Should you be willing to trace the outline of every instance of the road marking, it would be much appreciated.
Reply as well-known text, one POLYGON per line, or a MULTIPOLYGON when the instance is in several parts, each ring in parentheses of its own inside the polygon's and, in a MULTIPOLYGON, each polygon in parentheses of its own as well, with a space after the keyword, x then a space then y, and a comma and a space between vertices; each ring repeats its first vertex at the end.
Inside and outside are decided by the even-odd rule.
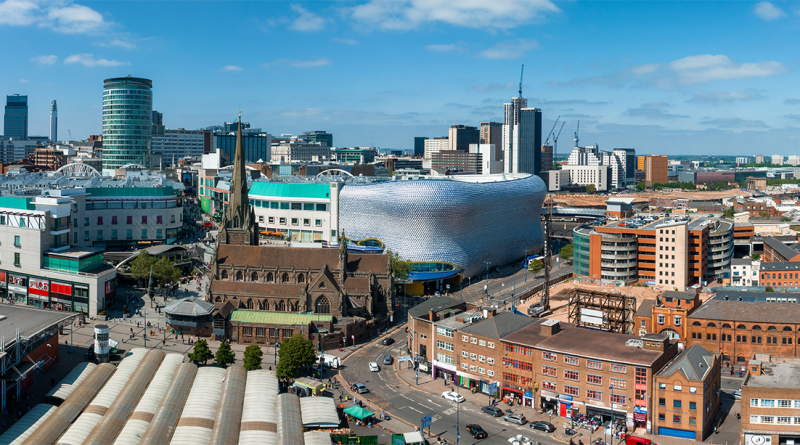
POLYGON ((382 376, 381 377, 381 373, 377 373, 378 377, 383 381, 384 380, 382 376))
POLYGON ((397 392, 397 390, 395 390, 392 386, 388 385, 386 386, 391 390, 395 392, 397 392))
POLYGON ((414 400, 407 396, 403 394, 400 394, 400 396, 405 398, 413 402, 414 400))
POLYGON ((440 407, 442 406, 438 404, 429 399, 427 399, 427 401, 438 407, 440 407))
POLYGON ((418 405, 426 408, 432 411, 434 409, 432 408, 420 403, 418 403, 418 405))
POLYGON ((409 406, 408 408, 417 412, 421 414, 422 414, 422 412, 414 408, 409 406))

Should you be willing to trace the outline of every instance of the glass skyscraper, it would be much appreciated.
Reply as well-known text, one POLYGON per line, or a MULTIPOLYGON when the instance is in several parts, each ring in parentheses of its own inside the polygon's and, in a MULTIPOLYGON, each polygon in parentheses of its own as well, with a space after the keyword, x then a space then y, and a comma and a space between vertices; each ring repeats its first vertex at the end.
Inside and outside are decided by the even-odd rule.
POLYGON ((4 122, 4 136, 7 141, 9 138, 20 139, 28 139, 28 114, 27 95, 14 94, 16 95, 7 96, 7 103, 5 107, 4 122))
POLYGON ((103 105, 103 154, 102 169, 104 175, 113 175, 115 169, 128 164, 139 164, 149 168, 151 163, 152 99, 152 80, 128 76, 119 78, 112 78, 104 80, 103 105))
MULTIPOLYGON (((244 151, 245 163, 255 163, 260 160, 264 162, 269 162, 271 155, 271 146, 272 138, 267 134, 262 134, 258 135, 242 135, 242 142, 244 151)), ((237 136, 234 134, 216 134, 213 136, 214 142, 214 148, 218 148, 229 157, 229 162, 232 163, 235 157, 235 152, 237 136)))

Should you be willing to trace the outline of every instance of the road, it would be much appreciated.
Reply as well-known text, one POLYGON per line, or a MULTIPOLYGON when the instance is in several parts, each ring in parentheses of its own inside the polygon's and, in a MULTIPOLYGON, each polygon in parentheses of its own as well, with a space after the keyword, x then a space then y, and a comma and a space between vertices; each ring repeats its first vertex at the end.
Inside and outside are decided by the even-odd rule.
MULTIPOLYGON (((509 304, 513 295, 519 296, 523 294, 528 290, 544 282, 543 273, 540 271, 535 277, 525 269, 512 270, 512 266, 506 266, 499 276, 490 274, 488 290, 490 299, 497 301, 505 301, 509 304)), ((458 299, 462 294, 465 301, 475 304, 480 303, 482 299, 485 299, 485 291, 486 279, 477 282, 474 280, 461 291, 452 291, 450 295, 458 299)), ((555 269, 556 265, 551 270, 551 280, 565 274, 572 274, 572 265, 555 269)), ((559 264, 563 264, 562 260, 559 264)))
MULTIPOLYGON (((431 431, 434 437, 439 436, 455 443, 457 421, 460 426, 461 435, 459 444, 508 444, 508 438, 521 433, 535 441, 547 444, 556 444, 560 443, 545 433, 531 430, 527 425, 521 426, 508 423, 499 418, 494 418, 480 411, 481 406, 467 401, 460 403, 457 410, 455 403, 434 395, 418 390, 402 381, 397 375, 392 366, 383 366, 383 355, 389 354, 396 358, 406 347, 406 333, 400 329, 391 336, 396 342, 386 347, 380 341, 362 348, 347 359, 340 371, 343 378, 350 383, 359 382, 365 385, 371 392, 356 396, 365 403, 364 407, 380 414, 381 410, 412 425, 419 425, 422 417, 431 414, 433 420, 431 431), (488 438, 481 440, 474 439, 465 431, 465 425, 473 423, 479 424, 489 434, 488 438), (380 372, 370 372, 367 364, 374 361, 381 365, 380 372)), ((410 425, 406 431, 413 430, 410 425)))

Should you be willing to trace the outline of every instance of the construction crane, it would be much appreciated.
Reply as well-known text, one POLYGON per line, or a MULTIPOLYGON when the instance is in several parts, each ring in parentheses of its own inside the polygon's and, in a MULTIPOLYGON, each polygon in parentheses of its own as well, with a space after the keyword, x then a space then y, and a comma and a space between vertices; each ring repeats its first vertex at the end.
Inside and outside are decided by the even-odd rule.
POLYGON ((523 63, 521 70, 520 81, 519 85, 519 89, 518 93, 520 98, 522 97, 522 85, 524 69, 524 65, 523 63))
POLYGON ((575 133, 574 132, 575 139, 574 137, 575 147, 577 147, 579 146, 579 134, 580 122, 578 119, 577 129, 575 133))
POLYGON ((558 116, 558 117, 554 123, 554 125, 547 137, 546 141, 545 141, 544 145, 548 145, 551 137, 553 134, 556 126, 559 121, 561 116, 558 116))
POLYGON ((554 161, 557 154, 557 142, 563 128, 566 122, 567 121, 563 121, 558 133, 553 138, 553 147, 554 145, 553 157, 554 161))

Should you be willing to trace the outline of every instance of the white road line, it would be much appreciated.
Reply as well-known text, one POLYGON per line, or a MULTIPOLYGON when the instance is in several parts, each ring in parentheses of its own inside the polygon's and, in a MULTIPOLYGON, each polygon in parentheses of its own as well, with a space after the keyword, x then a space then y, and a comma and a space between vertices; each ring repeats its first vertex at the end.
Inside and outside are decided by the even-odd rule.
POLYGON ((413 402, 414 402, 414 400, 407 396, 403 394, 399 394, 400 396, 405 398, 413 402))
POLYGON ((438 407, 440 407, 442 406, 438 404, 429 399, 426 399, 428 402, 438 407))
POLYGON ((417 412, 421 414, 422 414, 422 412, 414 408, 409 406, 410 407, 406 407, 417 412))
POLYGON ((384 380, 382 376, 381 377, 381 373, 378 373, 378 377, 382 380, 384 380))
POLYGON ((388 385, 387 386, 388 388, 394 392, 397 392, 397 390, 392 387, 388 385))
POLYGON ((433 408, 432 408, 420 403, 418 403, 418 405, 426 408, 430 410, 433 410, 433 408))

